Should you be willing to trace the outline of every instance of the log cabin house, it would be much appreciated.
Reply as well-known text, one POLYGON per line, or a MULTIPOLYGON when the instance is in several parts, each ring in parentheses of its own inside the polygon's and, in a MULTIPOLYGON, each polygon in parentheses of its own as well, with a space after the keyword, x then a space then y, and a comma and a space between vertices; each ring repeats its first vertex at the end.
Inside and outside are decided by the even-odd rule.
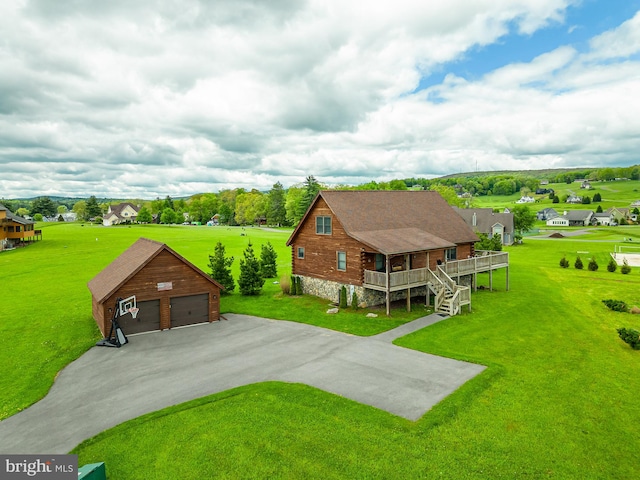
POLYGON ((302 219, 288 240, 287 245, 292 247, 292 274, 301 277, 303 292, 336 301, 342 286, 347 286, 349 300, 356 292, 359 302, 370 306, 386 303, 386 311, 389 316, 391 300, 406 299, 409 309, 411 296, 425 296, 428 303, 433 293, 435 310, 455 316, 464 305, 471 307, 470 287, 476 285, 476 274, 507 267, 507 290, 508 286, 508 252, 475 252, 474 243, 479 240, 474 232, 437 192, 429 191, 321 191, 315 198, 302 219))
POLYGON ((0 250, 6 249, 26 244, 42 238, 42 230, 34 230, 35 222, 14 214, 8 209, 0 204, 0 250))

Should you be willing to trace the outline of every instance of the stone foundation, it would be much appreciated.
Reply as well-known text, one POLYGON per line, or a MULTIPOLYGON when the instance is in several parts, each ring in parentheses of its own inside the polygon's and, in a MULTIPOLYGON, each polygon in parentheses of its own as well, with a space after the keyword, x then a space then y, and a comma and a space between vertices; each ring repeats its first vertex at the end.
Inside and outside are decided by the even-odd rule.
MULTIPOLYGON (((319 279, 311 277, 300 276, 302 289, 303 293, 327 299, 336 304, 339 303, 339 293, 343 285, 347 288, 347 304, 351 305, 352 294, 354 290, 358 297, 359 306, 365 308, 369 306, 373 306, 385 304, 386 300, 386 296, 385 292, 368 289, 361 286, 347 285, 337 282, 319 279)), ((406 299, 406 290, 391 292, 390 301, 402 300, 406 299)), ((424 296, 428 293, 426 287, 411 288, 411 297, 424 296)))

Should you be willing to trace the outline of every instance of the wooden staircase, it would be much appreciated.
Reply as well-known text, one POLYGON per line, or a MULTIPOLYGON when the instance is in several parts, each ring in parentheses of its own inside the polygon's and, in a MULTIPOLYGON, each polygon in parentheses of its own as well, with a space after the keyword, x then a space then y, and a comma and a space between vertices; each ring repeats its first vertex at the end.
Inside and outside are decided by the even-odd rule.
POLYGON ((461 286, 448 276, 446 272, 439 266, 437 271, 432 273, 432 277, 427 287, 434 293, 435 297, 434 303, 436 312, 452 316, 459 314, 463 305, 468 305, 470 310, 471 301, 470 298, 470 288, 465 286, 461 286))

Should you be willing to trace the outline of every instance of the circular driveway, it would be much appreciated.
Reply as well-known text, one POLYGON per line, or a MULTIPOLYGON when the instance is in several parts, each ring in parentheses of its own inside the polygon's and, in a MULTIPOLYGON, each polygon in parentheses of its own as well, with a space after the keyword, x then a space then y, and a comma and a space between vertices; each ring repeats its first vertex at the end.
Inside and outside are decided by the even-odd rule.
POLYGON ((431 355, 392 345, 391 340, 443 319, 435 314, 372 337, 360 337, 298 323, 228 313, 223 321, 129 337, 130 343, 118 349, 94 347, 62 371, 46 397, 27 409, 0 422, 0 452, 25 454, 66 453, 82 441, 120 423, 159 409, 239 386, 265 381, 280 381, 305 384, 373 406, 410 420, 417 420, 429 409, 464 383, 484 370, 483 366, 431 355))

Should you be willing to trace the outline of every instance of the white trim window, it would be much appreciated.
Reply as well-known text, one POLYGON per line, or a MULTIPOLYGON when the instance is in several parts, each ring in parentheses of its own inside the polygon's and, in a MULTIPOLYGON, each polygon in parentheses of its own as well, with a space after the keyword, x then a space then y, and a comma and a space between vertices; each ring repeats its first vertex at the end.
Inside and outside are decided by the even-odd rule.
POLYGON ((346 252, 341 251, 337 251, 337 270, 342 271, 346 271, 346 252))
POLYGON ((330 216, 316 216, 316 234, 323 235, 331 235, 332 231, 332 224, 330 216))

